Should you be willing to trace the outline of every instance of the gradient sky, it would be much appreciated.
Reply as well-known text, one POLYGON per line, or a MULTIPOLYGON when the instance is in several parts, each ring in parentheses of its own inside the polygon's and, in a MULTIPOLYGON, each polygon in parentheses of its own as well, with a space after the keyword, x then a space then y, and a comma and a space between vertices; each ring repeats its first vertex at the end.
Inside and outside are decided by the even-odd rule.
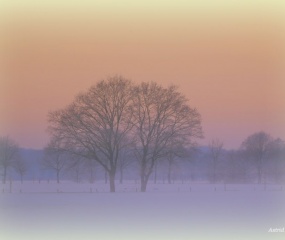
POLYGON ((181 91, 189 98, 191 106, 196 107, 202 116, 205 138, 200 144, 206 144, 213 138, 221 138, 226 148, 237 148, 248 135, 260 130, 266 131, 274 137, 285 138, 285 102, 284 98, 285 88, 285 53, 284 49, 285 37, 285 1, 221 1, 118 1, 38 1, 16 1, 2 0, 0 6, 0 135, 9 135, 23 147, 41 148, 48 142, 47 127, 47 113, 64 107, 72 101, 75 95, 86 90, 95 82, 115 74, 120 74, 137 82, 144 81, 156 81, 164 85, 175 84, 179 86, 181 91))

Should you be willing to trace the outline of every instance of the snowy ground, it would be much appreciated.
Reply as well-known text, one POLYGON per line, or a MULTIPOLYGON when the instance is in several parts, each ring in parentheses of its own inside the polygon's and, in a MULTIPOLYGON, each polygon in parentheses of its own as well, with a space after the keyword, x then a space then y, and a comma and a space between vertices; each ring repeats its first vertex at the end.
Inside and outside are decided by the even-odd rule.
POLYGON ((269 228, 285 228, 285 189, 276 185, 259 186, 255 185, 227 185, 193 184, 150 184, 146 193, 135 192, 140 188, 133 182, 122 185, 117 184, 117 194, 108 193, 108 186, 103 183, 90 184, 84 183, 80 184, 65 182, 59 184, 43 182, 26 182, 22 184, 13 182, 0 185, 2 189, 0 193, 0 240, 28 239, 71 240, 75 239, 122 240, 136 239, 141 240, 152 239, 156 240, 217 239, 221 240, 226 239, 285 239, 285 233, 268 233, 269 228))

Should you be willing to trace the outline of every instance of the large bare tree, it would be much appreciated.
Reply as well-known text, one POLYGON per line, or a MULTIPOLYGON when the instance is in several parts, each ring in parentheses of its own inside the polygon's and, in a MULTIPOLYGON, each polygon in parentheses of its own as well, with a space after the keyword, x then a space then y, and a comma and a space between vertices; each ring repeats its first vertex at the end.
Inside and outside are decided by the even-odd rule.
POLYGON ((2 168, 3 174, 3 182, 5 185, 7 177, 7 172, 9 168, 13 167, 14 164, 16 160, 19 156, 19 148, 16 142, 9 137, 7 136, 3 136, 5 137, 0 137, 0 168, 2 168))
POLYGON ((271 144, 273 140, 271 136, 270 135, 266 133, 261 131, 248 136, 242 144, 241 147, 244 151, 247 157, 252 160, 257 170, 258 183, 260 184, 262 182, 264 163, 270 151, 272 144, 271 144))
POLYGON ((136 155, 139 161, 140 165, 141 191, 145 192, 149 178, 154 168, 156 162, 161 158, 166 156, 167 152, 173 142, 176 140, 181 142, 183 146, 191 145, 194 139, 201 138, 202 136, 201 119, 200 115, 196 109, 190 107, 186 98, 179 92, 175 86, 172 86, 165 88, 153 82, 149 83, 144 82, 135 88, 135 93, 133 106, 134 122, 134 135, 136 138, 136 155))
POLYGON ((52 137, 58 139, 62 149, 76 155, 96 161, 105 169, 109 176, 110 188, 110 192, 115 192, 115 177, 120 151, 124 146, 125 138, 127 138, 128 133, 132 127, 132 118, 133 114, 130 108, 133 94, 133 89, 131 81, 119 76, 115 76, 99 82, 93 86, 87 92, 77 96, 73 103, 64 109, 49 114, 49 131, 52 137))

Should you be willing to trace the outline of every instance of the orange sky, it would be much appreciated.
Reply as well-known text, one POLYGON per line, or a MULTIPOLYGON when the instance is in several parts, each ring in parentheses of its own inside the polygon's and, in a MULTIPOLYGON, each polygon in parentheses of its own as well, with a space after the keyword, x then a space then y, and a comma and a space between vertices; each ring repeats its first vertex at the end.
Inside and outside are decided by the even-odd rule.
POLYGON ((255 131, 264 130, 276 137, 285 138, 285 105, 284 54, 285 28, 284 19, 265 8, 261 11, 226 9, 217 11, 208 7, 206 13, 194 14, 195 10, 182 6, 173 9, 173 6, 163 7, 142 5, 131 8, 97 7, 85 12, 74 10, 61 15, 63 11, 38 11, 30 9, 10 10, 1 23, 0 116, 0 135, 8 134, 24 147, 42 148, 49 139, 46 133, 47 123, 47 113, 65 106, 72 101, 76 94, 89 88, 91 84, 108 76, 120 74, 135 81, 156 81, 164 85, 175 84, 179 86, 181 91, 190 99, 190 105, 195 106, 202 115, 205 138, 201 143, 206 145, 214 136, 224 141, 225 148, 238 147, 243 139, 255 131))

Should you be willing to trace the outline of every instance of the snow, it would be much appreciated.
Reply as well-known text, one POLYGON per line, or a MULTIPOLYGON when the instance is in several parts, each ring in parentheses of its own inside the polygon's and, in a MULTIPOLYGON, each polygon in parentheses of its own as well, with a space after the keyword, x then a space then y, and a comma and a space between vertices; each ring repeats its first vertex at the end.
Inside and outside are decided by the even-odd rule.
POLYGON ((0 199, 0 239, 8 240, 37 239, 67 240, 84 239, 114 240, 145 239, 165 240, 208 239, 285 239, 285 233, 268 233, 269 228, 283 228, 285 224, 285 189, 277 185, 260 186, 256 185, 217 185, 197 183, 193 184, 150 184, 146 193, 135 192, 140 187, 132 181, 122 185, 117 184, 117 193, 108 193, 108 185, 101 183, 96 184, 64 182, 58 184, 51 182, 26 182, 22 184, 14 181, 11 186, 7 183, 1 186, 0 199))

